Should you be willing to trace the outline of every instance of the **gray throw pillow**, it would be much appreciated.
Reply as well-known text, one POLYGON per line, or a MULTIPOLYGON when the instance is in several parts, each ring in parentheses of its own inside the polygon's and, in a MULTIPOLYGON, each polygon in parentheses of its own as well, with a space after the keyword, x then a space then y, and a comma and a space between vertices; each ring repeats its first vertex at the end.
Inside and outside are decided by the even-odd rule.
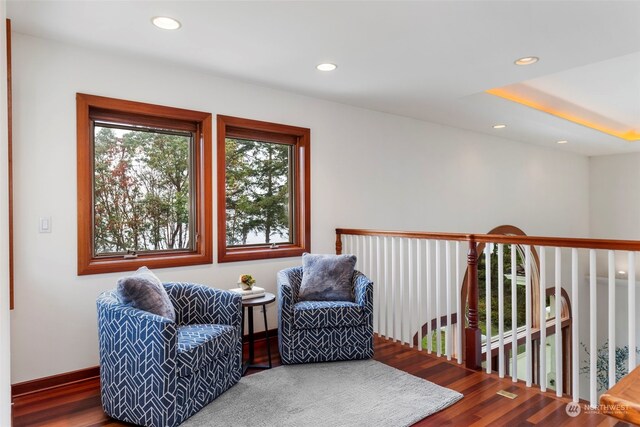
POLYGON ((164 287, 158 277, 154 274, 146 267, 140 267, 133 275, 119 279, 117 285, 117 290, 123 303, 138 309, 152 313, 169 319, 175 322, 175 310, 164 287))
POLYGON ((354 301, 352 283, 352 279, 357 259, 355 255, 317 255, 305 253, 302 257, 303 265, 303 275, 298 296, 298 301, 354 301))

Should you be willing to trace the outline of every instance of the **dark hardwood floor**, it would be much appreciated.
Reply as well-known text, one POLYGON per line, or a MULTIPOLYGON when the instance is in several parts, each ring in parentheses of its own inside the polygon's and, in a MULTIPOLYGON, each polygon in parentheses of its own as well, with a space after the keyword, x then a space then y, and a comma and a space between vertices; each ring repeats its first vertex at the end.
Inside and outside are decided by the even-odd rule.
MULTIPOLYGON (((469 370, 453 362, 380 338, 375 338, 375 359, 379 361, 409 373, 463 393, 465 397, 456 404, 417 423, 416 426, 526 426, 530 425, 555 426, 628 426, 614 418, 599 414, 581 414, 574 418, 567 416, 565 409, 569 399, 559 399, 550 393, 543 393, 534 388, 526 388, 523 383, 514 383, 509 379, 500 379, 496 376, 469 370), (502 389, 519 395, 514 400, 495 394, 502 389)), ((112 420, 101 411, 98 380, 93 379, 67 386, 15 398, 13 408, 13 427, 27 426, 72 427, 125 426, 130 425, 112 420)), ((264 343, 256 348, 256 363, 266 363, 266 353, 264 343)), ((272 352, 275 366, 280 365, 276 342, 272 340, 272 352)), ((248 374, 259 372, 251 369, 248 374)))

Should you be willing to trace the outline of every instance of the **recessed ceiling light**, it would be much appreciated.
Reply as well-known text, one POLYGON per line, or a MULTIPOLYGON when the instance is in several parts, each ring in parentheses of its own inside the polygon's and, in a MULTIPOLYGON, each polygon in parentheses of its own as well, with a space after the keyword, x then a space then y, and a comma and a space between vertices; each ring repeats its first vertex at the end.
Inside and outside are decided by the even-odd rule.
POLYGON ((318 65, 317 66, 316 68, 321 71, 332 71, 336 69, 337 67, 338 66, 332 63, 322 63, 318 65))
POLYGON ((524 57, 520 58, 513 62, 517 65, 531 65, 539 61, 539 58, 534 56, 530 56, 528 57, 524 57))
POLYGON ((559 144, 564 144, 568 143, 568 140, 560 140, 556 142, 559 144))
POLYGON ((506 125, 504 124, 497 124, 492 126, 494 127, 492 128, 497 129, 501 129, 506 128, 506 125))
POLYGON ((626 271, 622 270, 620 270, 617 272, 621 275, 627 274, 626 273, 626 271))
POLYGON ((152 22, 156 27, 167 30, 176 30, 181 27, 181 23, 175 19, 170 17, 159 16, 152 18, 152 22))

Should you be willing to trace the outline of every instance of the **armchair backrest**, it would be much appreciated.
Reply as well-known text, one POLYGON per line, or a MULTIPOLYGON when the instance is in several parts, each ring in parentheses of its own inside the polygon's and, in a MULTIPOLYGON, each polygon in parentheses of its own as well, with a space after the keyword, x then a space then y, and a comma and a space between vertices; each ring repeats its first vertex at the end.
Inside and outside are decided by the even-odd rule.
POLYGON ((193 324, 222 324, 240 327, 242 316, 241 295, 225 290, 216 289, 208 286, 191 283, 164 283, 165 288, 176 312, 176 324, 179 326, 193 324))

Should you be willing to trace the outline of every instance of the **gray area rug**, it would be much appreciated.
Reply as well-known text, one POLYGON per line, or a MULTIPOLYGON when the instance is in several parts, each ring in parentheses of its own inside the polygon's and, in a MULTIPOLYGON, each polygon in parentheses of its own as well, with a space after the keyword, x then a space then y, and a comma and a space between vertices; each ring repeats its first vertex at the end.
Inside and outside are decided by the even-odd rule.
POLYGON ((223 426, 281 426, 285 427, 328 426, 334 427, 343 426, 407 426, 451 405, 463 397, 460 393, 440 386, 373 360, 364 360, 283 366, 244 377, 241 381, 184 423, 184 427, 223 426))

